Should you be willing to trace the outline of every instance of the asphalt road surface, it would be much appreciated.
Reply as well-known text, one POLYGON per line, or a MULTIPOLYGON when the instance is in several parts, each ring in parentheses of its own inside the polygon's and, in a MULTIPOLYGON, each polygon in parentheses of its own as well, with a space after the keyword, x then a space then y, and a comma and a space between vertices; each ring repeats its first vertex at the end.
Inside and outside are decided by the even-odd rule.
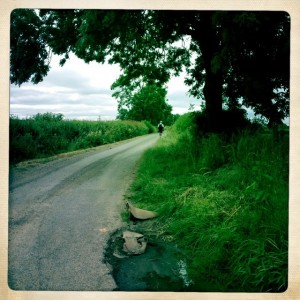
POLYGON ((116 288, 116 284, 111 275, 111 268, 103 262, 103 253, 110 234, 122 225, 120 214, 124 206, 123 195, 132 181, 137 162, 143 152, 157 141, 158 134, 136 138, 124 143, 103 147, 29 167, 28 166, 13 168, 10 172, 9 217, 9 266, 8 279, 10 288, 16 290, 39 290, 108 291, 116 288))

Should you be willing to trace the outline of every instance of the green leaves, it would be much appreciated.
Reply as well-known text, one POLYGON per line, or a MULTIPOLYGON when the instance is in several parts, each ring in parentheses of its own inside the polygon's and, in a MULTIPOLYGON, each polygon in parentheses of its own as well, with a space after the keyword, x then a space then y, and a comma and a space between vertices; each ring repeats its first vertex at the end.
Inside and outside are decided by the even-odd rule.
POLYGON ((255 113, 264 115, 271 123, 279 123, 284 117, 288 116, 289 98, 289 93, 288 89, 283 88, 283 81, 285 87, 289 87, 289 61, 290 29, 290 22, 288 14, 284 12, 224 12, 218 14, 218 19, 221 25, 220 30, 221 41, 223 45, 223 57, 227 57, 227 61, 229 62, 230 72, 225 73, 226 93, 230 98, 239 95, 243 101, 243 105, 253 108, 255 113), (281 98, 282 101, 275 103, 274 99, 278 98, 277 92, 281 90, 285 91, 281 98))
POLYGON ((234 106, 241 102, 244 106, 252 108, 256 113, 265 116, 272 125, 280 122, 289 114, 290 42, 290 17, 286 12, 205 11, 126 10, 41 10, 39 18, 35 10, 21 9, 12 12, 11 43, 11 82, 19 85, 30 80, 35 83, 40 82, 49 70, 48 59, 51 51, 56 54, 65 55, 60 64, 63 65, 68 58, 71 51, 86 62, 95 61, 102 63, 107 59, 109 63, 119 64, 124 73, 113 86, 128 91, 154 84, 162 86, 168 82, 171 77, 179 75, 182 70, 186 68, 187 76, 185 83, 190 87, 189 94, 199 99, 204 98, 211 125, 218 122, 223 99, 227 99, 234 106))
POLYGON ((172 107, 168 104, 166 99, 167 91, 163 87, 153 84, 151 85, 146 85, 134 92, 127 89, 125 89, 123 94, 119 94, 115 93, 114 95, 119 97, 118 114, 118 118, 123 119, 130 119, 139 121, 146 120, 155 125, 159 123, 160 120, 164 120, 166 124, 171 117, 172 107))
POLYGON ((49 69, 48 52, 50 51, 47 46, 42 34, 42 22, 33 9, 15 9, 11 15, 11 38, 10 42, 11 46, 10 53, 10 82, 18 85, 30 81, 36 84, 42 81, 43 77, 48 73, 49 69))

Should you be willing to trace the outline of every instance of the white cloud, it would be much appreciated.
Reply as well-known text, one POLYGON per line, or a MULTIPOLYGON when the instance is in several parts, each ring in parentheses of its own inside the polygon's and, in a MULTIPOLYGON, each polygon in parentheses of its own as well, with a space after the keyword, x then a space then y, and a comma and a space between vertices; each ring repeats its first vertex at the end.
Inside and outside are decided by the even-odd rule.
MULTIPOLYGON (((19 87, 11 84, 10 95, 10 113, 15 114, 22 118, 44 112, 62 113, 68 119, 80 119, 97 120, 100 116, 102 120, 111 119, 115 119, 117 114, 117 100, 112 97, 111 85, 117 79, 121 73, 120 69, 117 65, 101 64, 94 62, 88 64, 78 58, 72 54, 63 67, 59 66, 59 56, 53 56, 51 64, 51 70, 41 83, 34 85, 30 83, 26 83, 19 87)), ((168 94, 169 104, 173 106, 173 113, 177 113, 181 114, 187 112, 191 103, 199 104, 199 101, 188 97, 187 92, 188 88, 183 83, 184 77, 184 73, 180 77, 172 78, 168 85, 168 94)))
POLYGON ((169 102, 173 107, 173 113, 176 114, 183 114, 187 112, 191 104, 194 105, 196 109, 198 109, 200 105, 200 100, 196 99, 192 97, 188 96, 188 90, 189 88, 185 85, 184 84, 184 80, 185 74, 186 73, 182 72, 179 77, 175 77, 171 79, 167 86, 168 88, 168 93, 167 97, 169 101, 169 102))

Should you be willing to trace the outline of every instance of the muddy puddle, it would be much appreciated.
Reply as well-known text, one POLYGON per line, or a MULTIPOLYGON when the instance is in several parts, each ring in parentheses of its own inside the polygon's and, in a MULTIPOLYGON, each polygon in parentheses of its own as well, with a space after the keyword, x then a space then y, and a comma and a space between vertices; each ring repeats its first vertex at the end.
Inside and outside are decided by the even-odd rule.
POLYGON ((112 267, 113 271, 112 273, 118 287, 117 291, 188 291, 192 289, 193 284, 188 276, 185 259, 179 249, 171 243, 167 243, 147 236, 147 234, 142 232, 147 238, 147 247, 145 253, 138 255, 129 255, 124 250, 124 240, 122 236, 124 231, 128 230, 127 226, 116 231, 111 235, 106 248, 105 259, 112 267))

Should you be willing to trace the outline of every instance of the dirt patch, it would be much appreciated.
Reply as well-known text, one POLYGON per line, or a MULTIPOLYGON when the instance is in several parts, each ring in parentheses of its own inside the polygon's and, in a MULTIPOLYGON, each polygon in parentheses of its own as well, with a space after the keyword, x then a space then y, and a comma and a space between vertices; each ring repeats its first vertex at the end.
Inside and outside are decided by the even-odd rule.
POLYGON ((135 226, 128 225, 115 231, 110 237, 105 252, 105 261, 112 266, 114 279, 118 287, 117 290, 122 291, 187 291, 191 285, 186 269, 185 260, 179 249, 174 245, 150 236, 147 237, 147 231, 143 232, 135 226), (123 249, 124 240, 123 237, 123 232, 131 229, 137 230, 148 239, 147 247, 145 253, 138 255, 128 255, 123 249))

